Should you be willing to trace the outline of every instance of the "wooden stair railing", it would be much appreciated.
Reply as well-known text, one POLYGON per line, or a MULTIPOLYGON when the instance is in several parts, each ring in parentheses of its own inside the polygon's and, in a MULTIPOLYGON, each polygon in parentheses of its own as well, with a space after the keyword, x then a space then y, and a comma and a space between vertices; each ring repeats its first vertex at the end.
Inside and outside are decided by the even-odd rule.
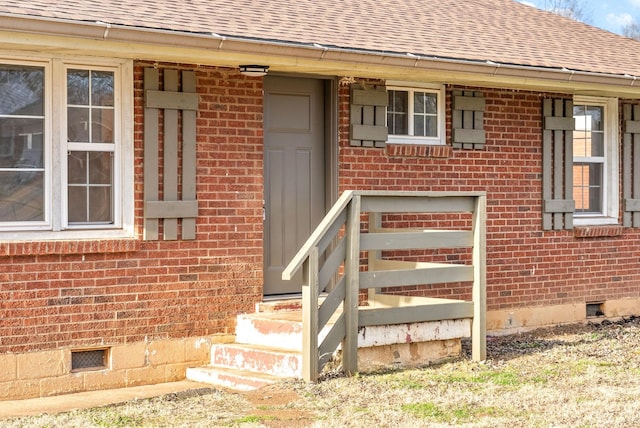
POLYGON ((303 305, 303 379, 316 382, 323 367, 342 343, 342 367, 347 376, 357 372, 358 328, 363 326, 382 325, 464 318, 472 318, 472 359, 480 360, 486 359, 486 290, 485 251, 486 195, 482 192, 399 192, 345 191, 282 273, 283 280, 291 280, 299 269, 303 271, 302 297, 303 305), (393 295, 381 294, 375 290, 387 287, 400 287, 451 282, 472 282, 471 301, 431 299, 424 305, 402 305, 406 300, 393 295), (383 213, 457 213, 470 213, 470 227, 466 229, 447 230, 435 229, 398 229, 381 227, 383 213), (440 248, 469 248, 471 253, 471 264, 433 263, 383 259, 380 252, 440 248), (360 291, 368 290, 370 307, 360 307, 358 302, 360 291), (318 343, 318 334, 331 320, 335 321, 322 343, 318 343), (368 233, 361 233, 361 213, 369 213, 368 233), (360 259, 361 251, 368 251, 367 269, 361 272, 360 259), (321 304, 319 297, 326 290, 326 294, 321 304))

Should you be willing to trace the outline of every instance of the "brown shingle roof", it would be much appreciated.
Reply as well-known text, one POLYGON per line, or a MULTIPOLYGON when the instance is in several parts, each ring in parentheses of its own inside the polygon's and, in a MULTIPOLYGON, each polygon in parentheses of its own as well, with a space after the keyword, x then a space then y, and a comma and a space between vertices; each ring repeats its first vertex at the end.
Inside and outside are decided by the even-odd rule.
POLYGON ((0 6, 0 14, 13 14, 82 21, 97 21, 133 27, 195 33, 215 34, 298 44, 318 44, 333 47, 366 51, 404 54, 408 52, 425 56, 541 67, 561 68, 600 73, 640 75, 640 43, 597 28, 509 0, 213 0, 209 1, 187 0, 103 0, 98 2, 91 0, 4 0, 0 6))

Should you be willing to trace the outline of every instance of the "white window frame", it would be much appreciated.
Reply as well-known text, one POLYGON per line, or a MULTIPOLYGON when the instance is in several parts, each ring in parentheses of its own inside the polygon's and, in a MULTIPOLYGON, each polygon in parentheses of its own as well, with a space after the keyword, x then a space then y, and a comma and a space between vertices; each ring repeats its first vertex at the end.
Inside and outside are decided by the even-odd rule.
MULTIPOLYGON (((604 107, 604 116, 603 120, 604 132, 604 155, 603 172, 602 205, 603 211, 599 214, 574 212, 574 225, 604 225, 619 224, 619 187, 618 180, 619 162, 618 143, 619 139, 618 122, 618 99, 586 96, 574 96, 574 105, 590 105, 604 107)), ((574 161, 581 159, 578 157, 573 157, 574 161)))
POLYGON ((408 110, 409 114, 408 127, 409 132, 413 132, 413 92, 422 92, 433 93, 437 95, 437 137, 432 137, 388 134, 388 143, 397 144, 401 144, 442 145, 446 144, 446 113, 445 86, 443 85, 410 82, 392 81, 386 81, 387 90, 405 91, 409 92, 408 102, 409 102, 408 110))
POLYGON ((133 121, 134 102, 133 97, 133 63, 129 60, 102 60, 94 58, 64 57, 13 57, 0 57, 0 63, 29 66, 43 67, 45 78, 44 105, 45 159, 45 177, 44 181, 45 203, 45 218, 43 222, 28 222, 5 224, 0 224, 0 241, 28 241, 129 238, 134 236, 134 160, 133 121), (107 225, 78 225, 68 226, 67 221, 67 134, 66 73, 68 69, 83 69, 114 72, 114 140, 116 145, 113 165, 114 223, 107 225))

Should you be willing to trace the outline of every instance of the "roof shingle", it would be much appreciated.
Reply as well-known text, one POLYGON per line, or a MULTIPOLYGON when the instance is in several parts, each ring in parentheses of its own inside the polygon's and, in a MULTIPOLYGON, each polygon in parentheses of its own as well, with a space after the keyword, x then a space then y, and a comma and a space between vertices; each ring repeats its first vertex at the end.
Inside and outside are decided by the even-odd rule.
POLYGON ((529 66, 559 68, 599 73, 640 75, 640 43, 609 32, 510 0, 402 0, 219 0, 188 0, 176 2, 172 0, 105 0, 98 2, 86 0, 4 0, 0 6, 0 14, 107 23, 132 27, 256 39, 298 44, 317 44, 339 48, 402 54, 409 53, 426 56, 529 66))

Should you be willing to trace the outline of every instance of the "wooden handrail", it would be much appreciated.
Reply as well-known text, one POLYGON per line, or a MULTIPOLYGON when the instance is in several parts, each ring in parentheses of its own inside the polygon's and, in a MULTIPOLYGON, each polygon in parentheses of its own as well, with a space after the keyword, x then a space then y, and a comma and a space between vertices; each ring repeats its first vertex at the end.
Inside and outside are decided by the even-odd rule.
MULTIPOLYGON (((486 195, 482 192, 433 192, 347 191, 341 196, 284 270, 281 278, 289 281, 301 268, 303 272, 303 379, 314 382, 331 355, 342 342, 342 368, 347 375, 357 372, 357 336, 359 326, 432 321, 436 316, 441 319, 472 318, 472 359, 483 360, 486 356, 486 333, 485 329, 486 297, 485 241, 486 237, 486 195), (399 287, 429 283, 464 282, 473 282, 471 301, 429 298, 428 302, 429 312, 421 306, 404 307, 398 296, 375 294, 378 287, 399 287), (381 228, 381 213, 470 213, 470 229, 451 230, 418 228, 408 229, 381 228), (455 264, 381 259, 381 250, 470 248, 471 264, 455 264), (361 289, 369 289, 370 303, 383 303, 365 311, 359 309, 358 298, 361 289), (361 234, 360 226, 362 212, 369 212, 369 234, 361 234), (368 270, 360 272, 360 251, 368 251, 368 270), (318 297, 333 277, 331 291, 321 304, 318 297), (327 326, 331 318, 335 319, 333 326, 327 326), (321 341, 320 333, 324 328, 325 332, 321 341)), ((410 301, 426 301, 416 297, 410 301)))
POLYGON ((345 191, 332 207, 314 231, 293 258, 284 270, 282 276, 282 280, 291 280, 293 277, 302 266, 304 262, 309 256, 311 249, 317 246, 334 223, 344 211, 346 207, 350 202, 354 192, 352 191, 345 191))

